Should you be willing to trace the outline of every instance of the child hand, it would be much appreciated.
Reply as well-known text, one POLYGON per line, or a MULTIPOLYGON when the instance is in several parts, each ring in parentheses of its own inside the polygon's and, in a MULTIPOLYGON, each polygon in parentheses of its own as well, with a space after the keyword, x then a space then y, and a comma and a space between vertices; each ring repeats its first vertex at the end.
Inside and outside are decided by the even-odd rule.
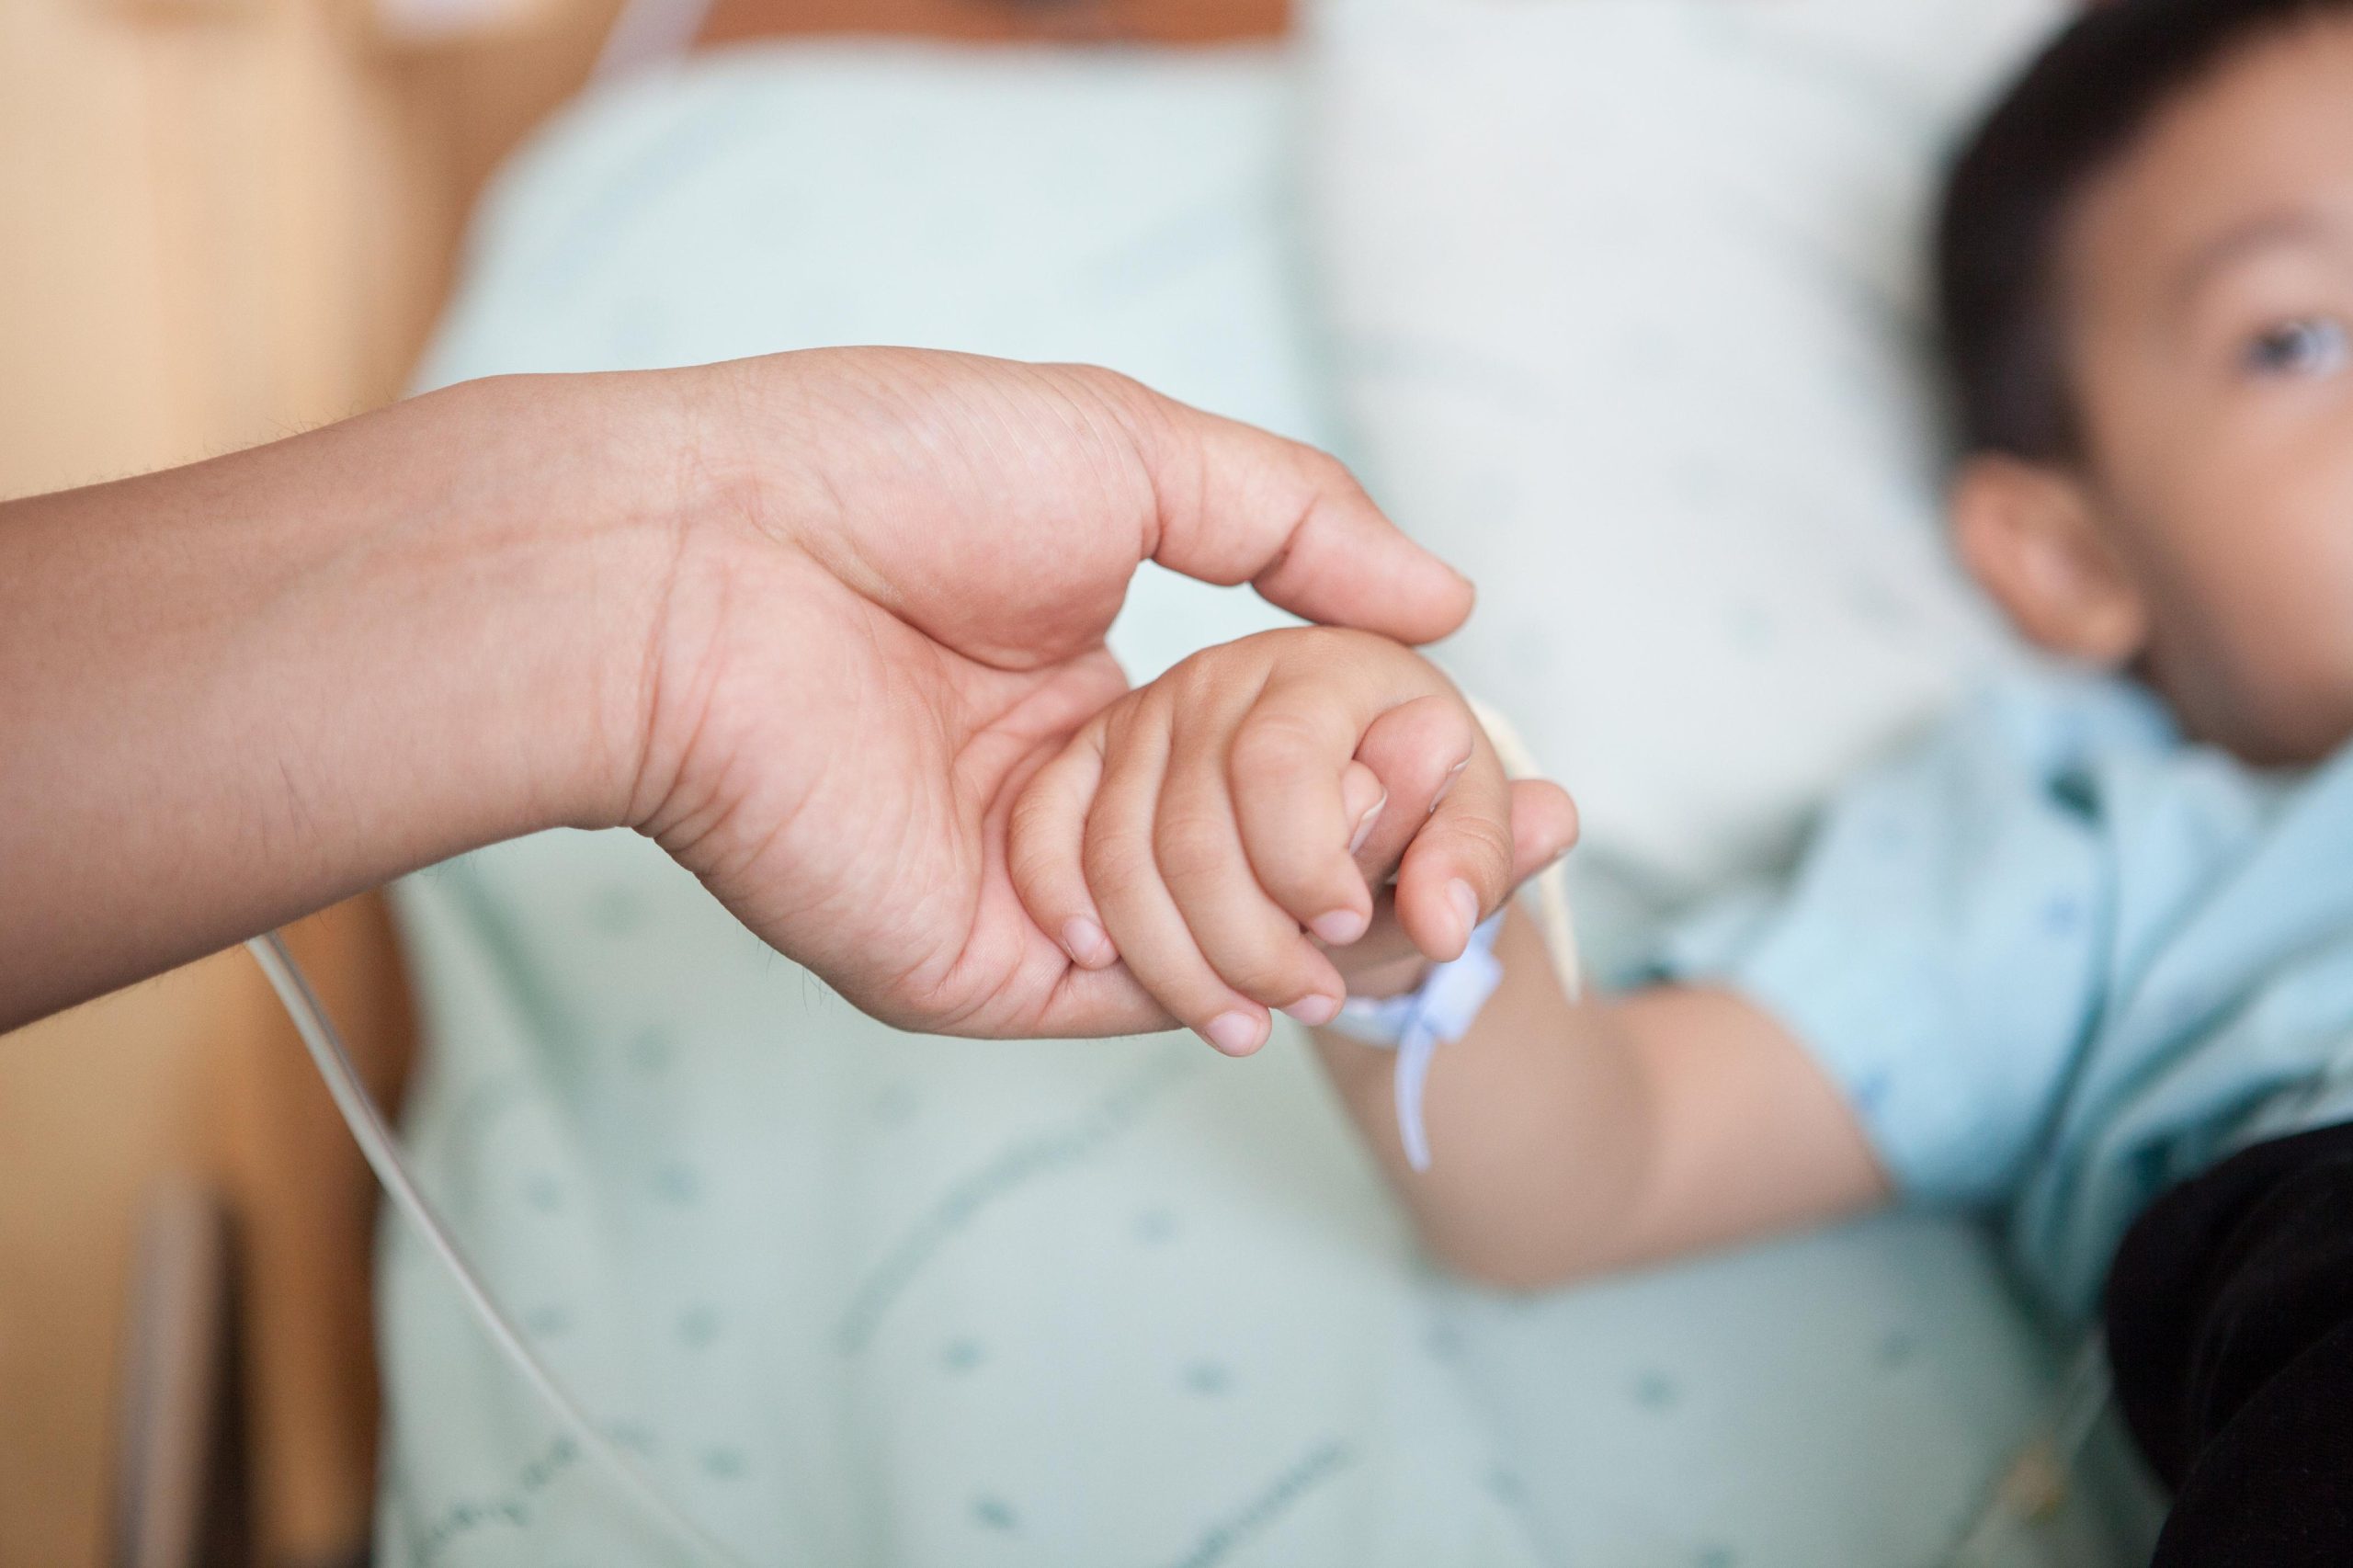
POLYGON ((1458 957, 1476 923, 1574 840, 1574 809, 1556 785, 1509 781, 1465 702, 1438 671, 1405 647, 1366 633, 1305 627, 1269 632, 1202 652, 1103 710, 1023 788, 1008 826, 1009 874, 1033 920, 1089 971, 1123 963, 1133 979, 1181 1021, 1229 1054, 1247 1055, 1266 1040, 1272 1006, 1313 1026, 1330 1021, 1350 987, 1412 981, 1422 962, 1458 957))

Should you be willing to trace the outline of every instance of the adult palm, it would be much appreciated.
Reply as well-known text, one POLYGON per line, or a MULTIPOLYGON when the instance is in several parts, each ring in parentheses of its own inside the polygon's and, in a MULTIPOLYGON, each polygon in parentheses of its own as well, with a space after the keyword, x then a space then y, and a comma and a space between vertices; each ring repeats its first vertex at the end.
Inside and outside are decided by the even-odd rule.
POLYGON ((646 744, 631 819, 685 863, 754 931, 877 1016, 909 1028, 990 1036, 1117 1033, 1165 1025, 1165 1017, 1121 969, 1083 970, 1024 912, 1005 866, 1006 820, 1021 782, 1126 684, 1103 641, 1139 563, 1149 560, 1211 583, 1244 584, 1299 615, 1423 642, 1452 631, 1471 608, 1470 585, 1396 531, 1335 460, 1309 449, 1169 401, 1105 370, 864 348, 781 356, 728 366, 696 402, 695 456, 715 481, 681 540, 657 640, 646 744))

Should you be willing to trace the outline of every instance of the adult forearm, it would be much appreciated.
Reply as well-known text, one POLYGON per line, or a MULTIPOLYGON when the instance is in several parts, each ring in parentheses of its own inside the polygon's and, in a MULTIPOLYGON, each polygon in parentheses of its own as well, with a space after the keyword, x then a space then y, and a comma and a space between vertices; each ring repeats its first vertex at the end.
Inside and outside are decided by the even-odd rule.
POLYGON ((620 822, 644 732, 645 665, 689 472, 641 395, 616 400, 609 378, 570 378, 464 386, 288 440, 177 471, 0 506, 0 1024, 18 1022, 217 948, 378 881, 473 846, 548 825, 620 822))

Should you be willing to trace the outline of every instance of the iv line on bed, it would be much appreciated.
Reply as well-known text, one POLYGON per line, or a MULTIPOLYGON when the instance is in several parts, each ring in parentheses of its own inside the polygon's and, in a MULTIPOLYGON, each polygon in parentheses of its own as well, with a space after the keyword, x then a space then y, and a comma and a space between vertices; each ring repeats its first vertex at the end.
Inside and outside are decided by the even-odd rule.
POLYGON ((748 1568, 745 1561, 682 1511, 601 1431, 530 1346, 498 1304, 415 1178, 376 1100, 279 933, 273 931, 246 943, 293 1023, 361 1152, 393 1204, 443 1265, 474 1317, 590 1458, 601 1464, 648 1514, 706 1561, 732 1568, 748 1568))
MULTIPOLYGON (((274 931, 246 943, 284 1006, 366 1159, 395 1206, 441 1262, 478 1322, 581 1446, 656 1520, 710 1563, 748 1568, 744 1560, 684 1513, 595 1424, 504 1313, 412 1173, 383 1115, 280 935, 274 931)), ((1947 1563, 1949 1568, 1988 1568, 2001 1561, 2010 1541, 2063 1500, 2068 1473, 2109 1398, 2104 1354, 2096 1338, 2081 1351, 2054 1401, 2051 1415, 2004 1471, 1947 1563)), ((1547 920, 1548 934, 1573 945, 1565 927, 1547 920)))

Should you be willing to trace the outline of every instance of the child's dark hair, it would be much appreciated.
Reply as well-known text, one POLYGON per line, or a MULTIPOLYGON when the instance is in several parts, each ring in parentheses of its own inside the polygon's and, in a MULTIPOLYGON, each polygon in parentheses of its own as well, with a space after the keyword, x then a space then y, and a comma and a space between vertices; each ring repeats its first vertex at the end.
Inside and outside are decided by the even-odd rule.
POLYGON ((2166 106, 2266 36, 2313 18, 2353 15, 2353 0, 2110 0, 2066 28, 2016 84, 1966 144, 1949 178, 1936 239, 1938 307, 1964 447, 2053 462, 2080 457, 2081 439, 2055 299, 2060 250, 2068 219, 2087 186, 2130 149, 2166 106))

